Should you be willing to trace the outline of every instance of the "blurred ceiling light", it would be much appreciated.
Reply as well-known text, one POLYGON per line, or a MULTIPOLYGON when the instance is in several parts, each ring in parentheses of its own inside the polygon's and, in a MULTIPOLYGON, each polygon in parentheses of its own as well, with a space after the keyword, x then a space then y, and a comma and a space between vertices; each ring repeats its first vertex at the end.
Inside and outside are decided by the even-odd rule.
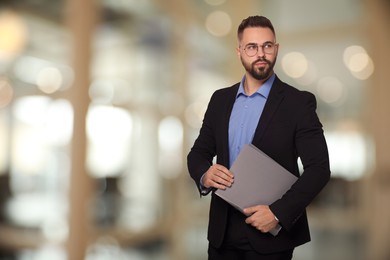
POLYGON ((369 58, 367 54, 365 53, 356 53, 350 57, 348 65, 349 69, 353 72, 359 72, 363 70, 367 67, 369 62, 369 58))
POLYGON ((48 216, 52 215, 55 211, 58 215, 66 213, 63 210, 62 203, 59 203, 58 197, 49 195, 44 193, 40 193, 36 192, 34 193, 30 191, 30 193, 18 194, 8 201, 6 205, 5 212, 8 218, 15 224, 21 227, 38 228, 44 223, 48 216))
POLYGON ((59 90, 63 90, 71 86, 74 79, 74 75, 73 71, 70 67, 66 65, 58 64, 45 60, 34 57, 28 56, 24 56, 17 60, 14 67, 14 73, 17 78, 22 81, 29 84, 36 85, 45 93, 49 94, 59 90))
POLYGON ((11 174, 16 176, 19 175, 26 176, 30 175, 41 176, 45 174, 46 172, 48 162, 52 159, 51 154, 52 151, 47 147, 46 138, 43 133, 40 129, 32 128, 27 128, 20 127, 14 131, 13 136, 11 143, 12 147, 11 148, 11 174))
POLYGON ((12 150, 11 163, 13 172, 25 174, 36 174, 40 175, 46 173, 49 162, 53 163, 53 155, 52 150, 53 146, 65 146, 70 142, 73 126, 73 111, 69 102, 65 100, 53 100, 46 96, 29 96, 16 99, 12 110, 14 121, 12 140, 12 150))
POLYGON ((61 88, 62 84, 63 81, 61 72, 56 68, 54 67, 46 67, 42 69, 41 69, 38 74, 36 79, 36 83, 39 89, 45 93, 49 94, 53 93, 57 91, 61 88))
POLYGON ((325 77, 321 79, 320 79, 317 85, 317 91, 320 98, 325 102, 329 104, 334 106, 338 106, 342 104, 346 95, 345 92, 346 90, 342 83, 336 78, 332 77, 325 77))
POLYGON ((366 54, 366 53, 365 49, 361 46, 355 45, 347 47, 344 51, 343 55, 343 59, 344 63, 347 67, 347 68, 353 71, 359 71, 365 68, 363 67, 366 66, 368 61, 367 59, 363 60, 363 64, 362 62, 362 55, 366 54))
POLYGON ((47 140, 50 144, 60 146, 64 146, 70 143, 72 137, 73 129, 73 108, 71 104, 68 100, 62 99, 58 99, 51 102, 47 108, 46 115, 46 122, 44 130, 46 134, 45 135, 47 140))
POLYGON ((209 32, 210 33, 215 36, 221 37, 227 35, 230 31, 232 27, 232 22, 230 17, 226 12, 220 11, 214 11, 207 16, 206 21, 206 27, 209 32))
POLYGON ((373 73, 374 71, 374 64, 371 58, 363 47, 356 45, 347 47, 344 51, 343 56, 343 60, 345 65, 350 71, 355 78, 362 80, 368 79, 373 73))
POLYGON ((302 77, 298 78, 295 79, 297 83, 298 83, 303 86, 308 86, 312 84, 317 80, 318 74, 317 68, 315 64, 313 62, 309 61, 308 62, 308 67, 306 72, 302 77))
POLYGON ((365 80, 369 78, 374 72, 374 64, 371 58, 368 55, 368 63, 366 67, 361 71, 356 72, 352 71, 351 71, 353 76, 358 79, 361 80, 365 80))
POLYGON ((129 255, 126 249, 126 252, 122 251, 121 247, 118 242, 116 238, 108 236, 101 236, 96 239, 95 243, 88 246, 86 254, 85 260, 110 259, 142 259, 141 254, 141 252, 137 257, 131 258, 133 257, 128 257, 129 255))
POLYGON ((89 95, 91 99, 94 103, 101 104, 111 104, 113 100, 114 94, 114 88, 113 84, 111 80, 99 79, 95 79, 92 83, 89 89, 89 95))
POLYGON ((168 116, 161 121, 159 125, 158 132, 158 138, 160 149, 159 160, 159 164, 160 172, 164 177, 168 178, 172 178, 176 177, 180 174, 182 166, 182 161, 180 157, 182 153, 183 135, 183 126, 179 118, 172 116, 168 116))
POLYGON ((297 52, 290 52, 285 55, 282 59, 282 67, 285 73, 289 76, 296 79, 301 77, 305 75, 305 74, 308 70, 308 62, 306 58, 303 53, 297 52))
POLYGON ((210 5, 215 6, 220 5, 226 2, 226 0, 205 0, 206 3, 210 5))
POLYGON ((27 29, 25 24, 21 18, 15 13, 11 11, 7 10, 5 11, 0 11, 0 63, 3 59, 6 61, 21 53, 26 43, 27 39, 27 29))
POLYGON ((170 116, 165 118, 160 122, 160 123, 158 131, 160 148, 164 151, 175 151, 181 147, 183 140, 183 128, 181 122, 177 117, 170 116))
POLYGON ((65 242, 68 237, 69 233, 69 229, 67 221, 64 217, 57 213, 58 214, 51 214, 53 215, 47 214, 49 215, 41 225, 42 232, 45 238, 50 241, 54 243, 60 243, 65 242))
POLYGON ((14 71, 13 71, 16 78, 26 83, 33 84, 37 83, 36 82, 36 76, 42 68, 43 68, 48 65, 48 62, 34 57, 26 56, 21 56, 15 63, 14 67, 14 71))
POLYGON ((110 106, 96 105, 92 105, 87 116, 87 132, 89 141, 89 145, 87 163, 88 167, 93 175, 97 177, 117 176, 121 174, 124 167, 128 159, 130 140, 132 133, 133 123, 131 115, 127 110, 110 106))
POLYGON ((371 140, 358 131, 336 131, 325 134, 328 144, 330 160, 332 163, 331 167, 332 169, 332 176, 337 177, 341 177, 347 180, 352 181, 360 179, 366 174, 368 169, 372 167, 373 163, 372 157, 374 153, 373 144, 371 140))
POLYGON ((13 97, 13 89, 12 87, 6 79, 0 78, 0 108, 4 108, 9 105, 13 97))
POLYGON ((67 253, 63 246, 62 248, 60 243, 56 244, 55 241, 50 241, 50 242, 32 251, 23 252, 21 255, 22 255, 21 259, 29 259, 50 260, 54 260, 52 259, 59 260, 66 260, 67 258, 67 253))
POLYGON ((15 100, 13 108, 13 113, 15 118, 22 123, 27 125, 34 126, 39 126, 44 124, 46 119, 45 118, 46 110, 49 105, 51 98, 44 96, 25 96, 27 97, 22 97, 15 100))

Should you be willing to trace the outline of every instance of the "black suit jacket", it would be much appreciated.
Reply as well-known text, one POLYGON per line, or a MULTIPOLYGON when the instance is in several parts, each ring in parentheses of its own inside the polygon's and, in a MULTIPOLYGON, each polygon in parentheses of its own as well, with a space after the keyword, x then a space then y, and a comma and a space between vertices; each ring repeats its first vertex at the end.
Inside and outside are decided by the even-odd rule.
MULTIPOLYGON (((313 94, 305 91, 301 91, 281 81, 276 77, 254 135, 253 144, 263 151, 293 174, 300 178, 283 197, 270 205, 270 208, 280 221, 283 228, 276 238, 269 234, 264 234, 249 225, 242 225, 249 241, 255 250, 262 253, 271 253, 289 249, 310 241, 310 236, 305 209, 330 179, 329 161, 327 147, 321 124, 316 113, 316 100, 313 94), (304 170, 300 176, 297 160, 300 156, 304 170)), ((215 156, 217 163, 228 167, 229 161, 228 129, 230 116, 239 86, 238 83, 230 87, 218 90, 211 97, 199 135, 187 157, 187 163, 189 172, 199 190, 201 177, 210 167, 215 156)), ((208 239, 213 246, 218 247, 222 245, 226 230, 229 206, 226 202, 212 192, 209 218, 208 239)))

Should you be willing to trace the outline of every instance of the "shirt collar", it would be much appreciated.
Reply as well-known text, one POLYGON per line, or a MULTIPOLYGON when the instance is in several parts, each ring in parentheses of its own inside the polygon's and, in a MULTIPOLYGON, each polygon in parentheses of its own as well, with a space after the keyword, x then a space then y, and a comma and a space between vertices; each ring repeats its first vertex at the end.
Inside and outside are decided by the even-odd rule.
MULTIPOLYGON (((257 93, 266 98, 267 99, 269 95, 270 91, 276 76, 274 72, 273 75, 268 79, 264 83, 255 93, 257 93)), ((245 75, 244 75, 240 83, 240 85, 237 93, 236 98, 241 94, 246 96, 244 89, 244 83, 246 78, 245 75)))

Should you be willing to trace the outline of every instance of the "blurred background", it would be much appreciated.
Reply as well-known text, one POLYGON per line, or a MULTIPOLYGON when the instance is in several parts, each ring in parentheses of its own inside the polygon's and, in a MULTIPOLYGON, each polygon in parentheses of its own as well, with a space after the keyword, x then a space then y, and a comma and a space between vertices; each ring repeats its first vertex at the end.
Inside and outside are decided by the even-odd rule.
POLYGON ((297 249, 294 259, 371 260, 390 260, 388 242, 390 238, 390 141, 388 134, 390 127, 390 89, 388 85, 388 62, 390 58, 390 5, 388 0, 297 0, 293 1, 273 0, 142 0, 0 0, 0 260, 38 260, 206 259, 209 197, 201 198, 186 169, 186 156, 198 133, 206 106, 213 91, 240 81, 244 72, 235 52, 237 26, 246 16, 258 14, 267 16, 274 23, 280 48, 276 72, 281 79, 301 89, 313 92, 318 99, 318 113, 323 124, 330 152, 332 180, 308 209, 313 241, 297 249))

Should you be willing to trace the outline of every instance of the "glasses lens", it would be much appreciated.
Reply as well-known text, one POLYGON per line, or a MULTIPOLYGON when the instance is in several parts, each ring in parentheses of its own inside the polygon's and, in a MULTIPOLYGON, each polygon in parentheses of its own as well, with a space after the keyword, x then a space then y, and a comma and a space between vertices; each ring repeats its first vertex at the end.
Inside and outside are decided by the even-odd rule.
POLYGON ((264 53, 268 54, 272 54, 274 51, 274 47, 276 46, 272 43, 267 43, 262 46, 263 48, 264 53))
POLYGON ((247 55, 251 57, 255 55, 256 55, 256 54, 258 50, 258 46, 256 45, 250 45, 248 46, 244 49, 247 55))

